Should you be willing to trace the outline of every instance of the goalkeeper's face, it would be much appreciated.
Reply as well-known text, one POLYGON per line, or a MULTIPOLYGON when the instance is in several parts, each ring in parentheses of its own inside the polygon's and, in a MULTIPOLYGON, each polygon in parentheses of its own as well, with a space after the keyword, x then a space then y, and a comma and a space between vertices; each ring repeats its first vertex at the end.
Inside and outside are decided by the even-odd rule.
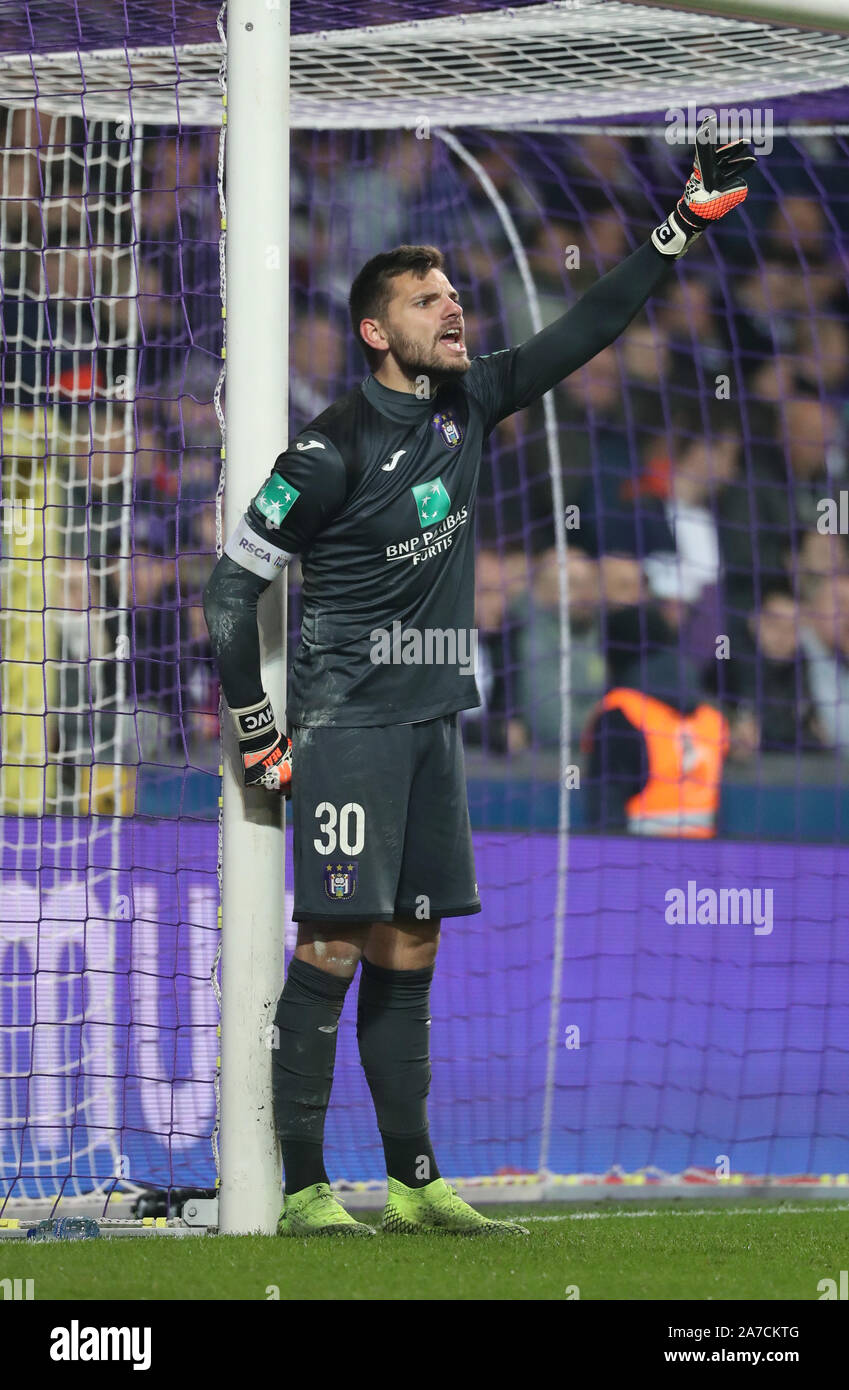
POLYGON ((381 325, 389 353, 405 377, 411 381, 425 375, 435 382, 449 379, 467 371, 470 365, 465 343, 463 313, 458 294, 442 271, 432 268, 422 279, 408 272, 393 279, 393 295, 381 325))

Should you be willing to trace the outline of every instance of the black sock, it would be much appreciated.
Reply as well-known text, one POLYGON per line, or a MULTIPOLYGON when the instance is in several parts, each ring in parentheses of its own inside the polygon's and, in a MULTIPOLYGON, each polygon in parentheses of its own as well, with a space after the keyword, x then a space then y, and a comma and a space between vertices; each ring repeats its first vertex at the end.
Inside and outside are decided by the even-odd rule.
POLYGON ((371 1093, 384 1146, 388 1175, 411 1187, 420 1187, 440 1176, 430 1144, 427 1115, 427 1100, 431 1077, 429 1049, 430 1031, 429 996, 434 967, 399 972, 379 967, 362 957, 358 1001, 357 1033, 361 1059, 371 1093))
POLYGON ((332 1086, 336 1049, 338 1024, 350 980, 337 977, 295 957, 290 963, 275 1017, 275 1024, 279 1032, 272 1055, 272 1079, 275 1122, 281 1145, 285 1178, 285 1193, 291 1194, 316 1183, 328 1181, 323 1159, 324 1124, 332 1086))
POLYGON ((421 1134, 409 1136, 397 1136, 385 1133, 381 1134, 383 1144, 387 1174, 411 1188, 422 1188, 440 1176, 432 1148, 428 1130, 421 1134))
POLYGON ((281 1136, 281 1141, 285 1179, 285 1194, 291 1195, 317 1183, 329 1183, 323 1159, 323 1143, 298 1140, 281 1136))

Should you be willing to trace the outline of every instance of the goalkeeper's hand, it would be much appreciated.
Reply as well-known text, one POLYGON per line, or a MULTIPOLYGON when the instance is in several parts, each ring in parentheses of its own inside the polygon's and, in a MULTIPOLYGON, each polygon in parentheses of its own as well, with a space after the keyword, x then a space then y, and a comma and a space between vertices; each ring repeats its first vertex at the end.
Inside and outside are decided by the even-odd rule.
POLYGON ((237 732, 244 782, 247 787, 260 786, 289 798, 291 794, 292 760, 292 742, 277 731, 274 713, 268 698, 264 696, 262 701, 253 706, 232 710, 237 732))
POLYGON ((715 117, 707 117, 697 133, 694 155, 694 167, 682 197, 666 221, 652 232, 651 241, 661 254, 676 259, 683 255, 708 226, 724 217, 747 198, 748 187, 742 172, 758 162, 749 144, 740 139, 723 146, 716 146, 717 133, 715 117))

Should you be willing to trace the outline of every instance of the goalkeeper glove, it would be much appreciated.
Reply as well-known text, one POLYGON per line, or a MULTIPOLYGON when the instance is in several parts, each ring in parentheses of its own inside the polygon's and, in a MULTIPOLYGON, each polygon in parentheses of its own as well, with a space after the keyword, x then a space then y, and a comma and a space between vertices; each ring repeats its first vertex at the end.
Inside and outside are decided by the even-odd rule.
POLYGON ((292 760, 292 744, 288 737, 284 738, 276 728, 274 713, 268 697, 264 696, 258 704, 231 711, 236 724, 244 781, 247 787, 260 786, 289 798, 291 794, 292 760))
POLYGON ((707 117, 697 133, 694 155, 694 167, 682 197, 666 221, 652 232, 651 241, 660 253, 673 259, 681 257, 708 226, 724 217, 747 198, 748 186, 742 172, 758 162, 751 148, 743 139, 717 147, 715 117, 707 117))

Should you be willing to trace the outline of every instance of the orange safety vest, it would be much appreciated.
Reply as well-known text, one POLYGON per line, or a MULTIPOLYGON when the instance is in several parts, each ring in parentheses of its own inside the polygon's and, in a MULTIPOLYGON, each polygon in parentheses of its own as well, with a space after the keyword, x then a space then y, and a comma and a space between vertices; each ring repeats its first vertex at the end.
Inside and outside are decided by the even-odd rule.
POLYGON ((729 746, 728 722, 719 711, 708 705, 701 705, 690 715, 683 715, 662 701, 628 688, 613 688, 600 701, 600 709, 619 709, 633 725, 643 733, 647 744, 649 772, 646 788, 627 802, 628 830, 638 834, 694 838, 714 837, 723 761, 729 746))

